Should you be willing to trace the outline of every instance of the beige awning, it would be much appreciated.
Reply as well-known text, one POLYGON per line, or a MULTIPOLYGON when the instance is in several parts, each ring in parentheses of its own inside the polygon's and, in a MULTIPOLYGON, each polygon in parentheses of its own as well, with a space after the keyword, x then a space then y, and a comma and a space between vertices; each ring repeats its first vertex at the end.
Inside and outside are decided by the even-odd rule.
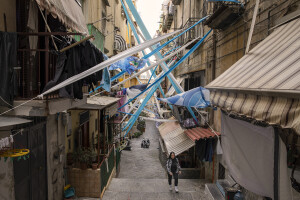
MULTIPOLYGON (((165 145, 166 146, 167 154, 169 154, 174 151, 175 155, 182 154, 185 150, 186 151, 195 145, 195 142, 190 139, 184 132, 185 130, 181 128, 180 124, 177 122, 166 122, 162 124, 158 127, 158 128, 165 145)), ((173 119, 175 118, 170 118, 173 119)))
POLYGON ((36 1, 41 8, 41 9, 46 10, 48 14, 51 13, 53 17, 58 18, 66 27, 79 32, 86 35, 88 34, 88 32, 84 16, 81 8, 78 3, 74 0, 36 0, 36 1))
POLYGON ((0 116, 0 127, 3 127, 15 125, 26 123, 30 123, 32 121, 30 120, 16 117, 0 116))
POLYGON ((253 118, 257 120, 280 125, 284 128, 292 128, 300 135, 300 67, 300 18, 282 26, 277 29, 231 67, 212 82, 206 86, 211 92, 211 99, 213 104, 227 111, 253 118))

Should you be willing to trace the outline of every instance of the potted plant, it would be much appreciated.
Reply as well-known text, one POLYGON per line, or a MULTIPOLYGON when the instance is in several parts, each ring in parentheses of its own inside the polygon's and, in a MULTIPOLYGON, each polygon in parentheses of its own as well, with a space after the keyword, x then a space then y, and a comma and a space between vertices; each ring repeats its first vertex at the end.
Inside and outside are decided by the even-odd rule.
POLYGON ((79 148, 82 150, 79 150, 79 156, 78 158, 80 163, 80 167, 82 170, 86 170, 88 167, 89 162, 90 164, 90 158, 88 150, 83 149, 79 148))
POLYGON ((83 150, 81 148, 77 148, 73 153, 73 160, 75 164, 74 168, 75 167, 76 168, 80 168, 80 158, 83 153, 83 150))
POLYGON ((145 132, 145 120, 139 120, 137 125, 137 129, 142 132, 145 132))
POLYGON ((90 162, 93 170, 96 170, 98 168, 97 157, 97 153, 92 149, 94 148, 90 148, 89 147, 88 152, 90 158, 90 162))

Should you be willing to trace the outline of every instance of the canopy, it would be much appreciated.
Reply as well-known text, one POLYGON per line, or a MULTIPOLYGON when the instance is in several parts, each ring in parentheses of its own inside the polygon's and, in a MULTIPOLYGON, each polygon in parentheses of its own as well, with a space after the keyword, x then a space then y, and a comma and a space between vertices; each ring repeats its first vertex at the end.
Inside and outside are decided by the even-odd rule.
POLYGON ((74 0, 70 1, 62 0, 36 0, 36 1, 41 8, 46 10, 47 13, 51 13, 53 17, 58 18, 66 27, 74 30, 84 34, 88 34, 87 26, 85 20, 82 10, 78 3, 74 0))
MULTIPOLYGON (((181 128, 180 124, 178 122, 174 121, 169 121, 171 122, 165 122, 161 124, 158 128, 161 136, 164 141, 168 156, 171 152, 173 152, 177 155, 181 154, 182 152, 186 151, 195 145, 195 142, 188 137, 184 132, 185 130, 181 128)), ((170 118, 170 120, 174 120, 174 118, 170 118)))
POLYGON ((160 100, 164 102, 180 106, 193 107, 200 108, 204 108, 210 105, 210 99, 209 101, 210 91, 202 87, 198 87, 193 89, 176 95, 168 98, 157 98, 160 100))
POLYGON ((300 19, 296 19, 282 26, 277 29, 238 61, 226 71, 207 86, 211 93, 211 99, 213 104, 227 111, 246 116, 257 120, 280 125, 284 128, 292 128, 300 135, 300 86, 299 82, 300 78, 300 72, 299 68, 300 62, 300 44, 299 40, 300 32, 300 19))
POLYGON ((0 127, 3 127, 15 125, 26 123, 30 123, 32 121, 27 119, 15 117, 5 116, 0 116, 0 127))

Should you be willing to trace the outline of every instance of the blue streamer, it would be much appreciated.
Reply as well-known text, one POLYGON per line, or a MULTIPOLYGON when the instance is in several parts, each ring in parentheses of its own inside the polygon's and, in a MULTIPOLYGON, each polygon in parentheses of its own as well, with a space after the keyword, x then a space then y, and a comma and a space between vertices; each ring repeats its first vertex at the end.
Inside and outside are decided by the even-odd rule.
POLYGON ((207 18, 209 17, 207 16, 205 17, 204 17, 197 22, 193 25, 181 33, 175 37, 172 38, 172 39, 158 47, 158 48, 155 49, 151 52, 143 57, 145 59, 146 59, 153 55, 159 51, 164 47, 179 37, 188 31, 193 28, 197 25, 202 22, 207 18))
POLYGON ((206 33, 204 37, 195 44, 178 62, 167 71, 164 75, 160 77, 153 83, 148 87, 129 101, 120 107, 119 106, 118 110, 122 108, 141 95, 149 89, 159 81, 161 80, 172 71, 179 65, 188 57, 190 56, 190 54, 194 52, 204 40, 210 33, 212 30, 212 29, 206 33))
MULTIPOLYGON (((126 73, 126 71, 122 71, 116 75, 115 76, 111 78, 111 82, 117 79, 121 76, 126 73)), ((101 84, 93 90, 88 93, 90 94, 95 91, 101 88, 102 86, 103 88, 103 84, 101 84)))

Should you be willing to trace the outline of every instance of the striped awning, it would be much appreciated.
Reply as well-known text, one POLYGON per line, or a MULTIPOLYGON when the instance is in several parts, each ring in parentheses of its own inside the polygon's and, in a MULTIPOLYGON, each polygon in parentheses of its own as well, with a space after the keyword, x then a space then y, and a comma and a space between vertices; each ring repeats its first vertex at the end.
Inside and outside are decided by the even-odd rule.
POLYGON ((125 39, 120 35, 116 34, 115 37, 114 45, 114 49, 119 52, 125 51, 127 49, 127 45, 125 39))
POLYGON ((206 129, 198 127, 190 129, 188 129, 184 131, 187 136, 192 140, 195 141, 201 139, 209 138, 212 137, 212 138, 215 137, 222 135, 218 132, 215 132, 215 133, 211 130, 210 129, 206 129))
POLYGON ((165 122, 158 127, 160 134, 163 140, 166 147, 167 153, 168 154, 169 154, 174 151, 175 155, 178 155, 189 149, 195 145, 195 142, 188 137, 184 132, 185 130, 181 128, 180 124, 177 122, 165 122))
POLYGON ((300 52, 300 19, 296 19, 278 28, 270 35, 221 75, 205 87, 211 90, 211 98, 212 104, 217 106, 227 111, 253 118, 259 121, 263 121, 273 125, 274 124, 280 125, 284 128, 292 128, 300 135, 300 52))
POLYGON ((83 14, 82 9, 78 3, 74 0, 70 1, 62 0, 36 0, 37 4, 44 10, 45 9, 47 13, 51 13, 53 17, 58 18, 66 27, 79 32, 85 34, 85 35, 89 33, 86 25, 85 18, 83 14))

